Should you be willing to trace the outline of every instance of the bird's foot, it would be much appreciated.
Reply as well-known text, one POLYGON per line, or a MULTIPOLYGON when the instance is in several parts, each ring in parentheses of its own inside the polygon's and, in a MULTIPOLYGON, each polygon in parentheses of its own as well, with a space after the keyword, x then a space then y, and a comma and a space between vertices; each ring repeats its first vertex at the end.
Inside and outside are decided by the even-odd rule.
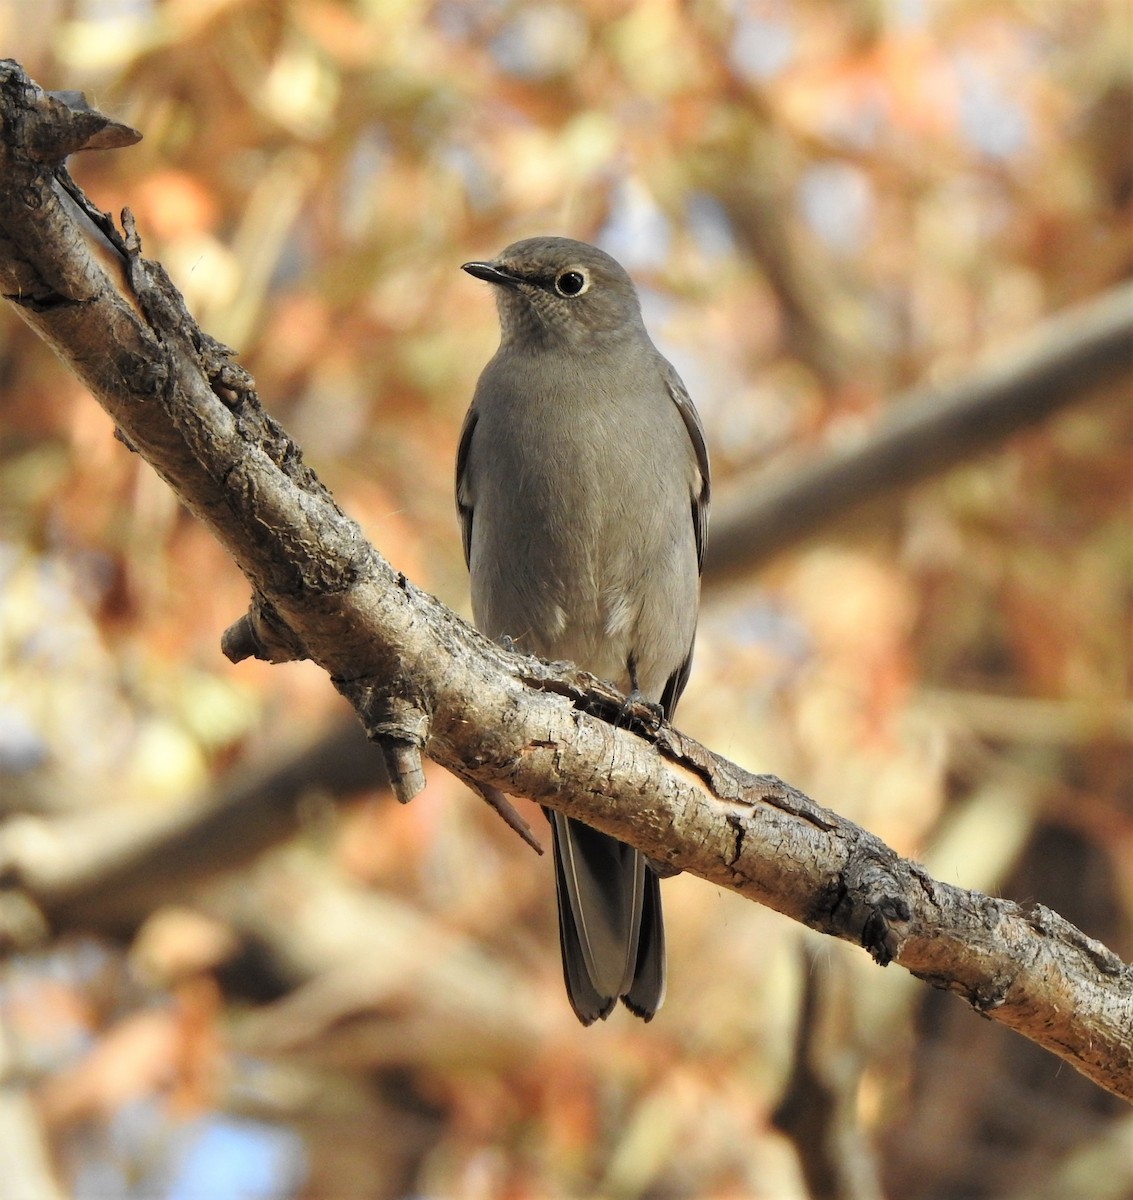
POLYGON ((624 700, 617 724, 626 725, 641 724, 652 730, 658 730, 666 717, 662 705, 649 699, 645 694, 635 687, 624 700))

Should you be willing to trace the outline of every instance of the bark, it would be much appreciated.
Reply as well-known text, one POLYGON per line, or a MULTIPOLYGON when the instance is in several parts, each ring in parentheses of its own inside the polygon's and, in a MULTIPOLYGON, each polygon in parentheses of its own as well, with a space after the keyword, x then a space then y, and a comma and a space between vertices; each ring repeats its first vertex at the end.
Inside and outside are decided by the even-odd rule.
MULTIPOLYGON (((817 930, 863 945, 881 965, 893 961, 1065 1058, 1101 1085, 1133 1100, 1133 971, 1108 950, 1041 905, 1022 906, 939 883, 871 835, 771 776, 753 776, 667 726, 654 724, 652 711, 628 712, 619 693, 582 672, 513 654, 489 641, 389 566, 304 465, 299 450, 262 409, 249 380, 222 347, 198 331, 161 267, 143 259, 127 213, 124 239, 97 209, 87 213, 100 247, 121 266, 131 292, 124 294, 102 268, 73 214, 87 204, 60 164, 76 148, 125 143, 131 131, 42 93, 13 62, 0 64, 0 152, 6 187, 0 199, 0 287, 27 322, 52 344, 113 418, 125 443, 144 456, 225 547, 253 587, 251 613, 225 635, 230 657, 310 658, 326 670, 373 737, 401 758, 414 746, 463 777, 559 809, 641 848, 653 857, 760 901, 817 930)), ((34 871, 10 857, 5 874, 35 898, 34 871)))

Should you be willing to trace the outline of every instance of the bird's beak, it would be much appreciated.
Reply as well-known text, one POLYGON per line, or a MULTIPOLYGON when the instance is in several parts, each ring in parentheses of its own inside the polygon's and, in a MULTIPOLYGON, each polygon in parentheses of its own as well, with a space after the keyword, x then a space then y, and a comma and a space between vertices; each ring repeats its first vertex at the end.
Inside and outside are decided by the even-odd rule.
POLYGON ((521 281, 518 277, 508 273, 494 263, 481 261, 472 261, 463 264, 461 269, 473 276, 490 283, 511 288, 517 287, 521 281))

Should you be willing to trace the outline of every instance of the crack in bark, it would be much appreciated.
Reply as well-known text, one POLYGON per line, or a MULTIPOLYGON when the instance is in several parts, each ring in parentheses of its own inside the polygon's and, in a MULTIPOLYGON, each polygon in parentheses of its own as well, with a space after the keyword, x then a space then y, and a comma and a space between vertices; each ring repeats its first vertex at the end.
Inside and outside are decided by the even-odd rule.
POLYGON ((729 867, 733 866, 741 858, 746 837, 746 831, 742 818, 735 814, 727 814, 726 819, 728 826, 732 829, 734 834, 732 851, 727 861, 729 867))

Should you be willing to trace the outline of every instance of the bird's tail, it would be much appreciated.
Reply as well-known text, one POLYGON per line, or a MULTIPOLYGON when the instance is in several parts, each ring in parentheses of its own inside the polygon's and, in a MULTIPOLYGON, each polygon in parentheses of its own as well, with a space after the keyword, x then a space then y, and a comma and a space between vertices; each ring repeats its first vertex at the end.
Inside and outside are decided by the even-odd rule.
POLYGON ((638 1016, 650 1020, 663 1002, 665 987, 665 941, 658 879, 639 851, 599 831, 556 812, 550 810, 564 978, 572 1007, 583 1025, 608 1016, 619 998, 638 1016))

